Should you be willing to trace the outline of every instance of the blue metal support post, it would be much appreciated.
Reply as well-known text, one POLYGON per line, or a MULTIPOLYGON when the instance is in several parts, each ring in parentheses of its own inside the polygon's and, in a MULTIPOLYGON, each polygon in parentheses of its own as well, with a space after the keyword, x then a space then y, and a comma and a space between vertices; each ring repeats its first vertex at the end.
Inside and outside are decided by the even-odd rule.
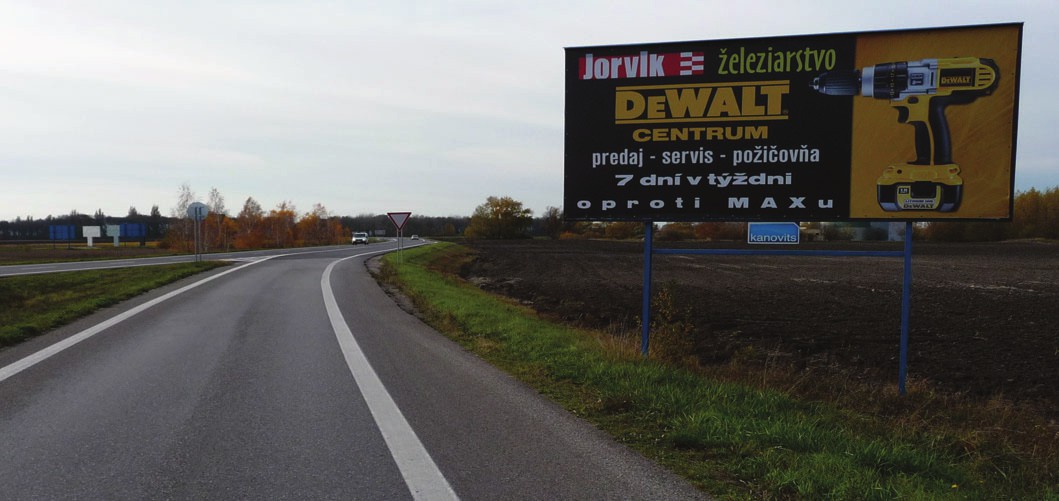
POLYGON ((646 358, 648 354, 649 344, 650 314, 651 285, 652 277, 653 231, 653 221, 646 221, 644 229, 644 261, 641 323, 642 321, 642 333, 641 354, 646 358))
POLYGON ((901 327, 899 373, 899 392, 902 396, 906 394, 907 358, 910 317, 910 304, 912 273, 912 253, 913 225, 912 221, 906 221, 904 247, 904 272, 901 309, 901 327))
POLYGON ((653 249, 653 222, 645 222, 644 241, 643 303, 642 312, 642 337, 641 352, 644 357, 648 356, 649 340, 652 258, 653 254, 666 255, 730 255, 753 256, 818 256, 841 257, 904 257, 904 270, 901 311, 901 325, 899 363, 899 393, 904 396, 906 392, 907 355, 910 320, 910 304, 912 273, 912 250, 913 224, 910 220, 906 224, 904 247, 903 251, 890 250, 882 251, 849 250, 841 251, 811 250, 735 249, 653 249))

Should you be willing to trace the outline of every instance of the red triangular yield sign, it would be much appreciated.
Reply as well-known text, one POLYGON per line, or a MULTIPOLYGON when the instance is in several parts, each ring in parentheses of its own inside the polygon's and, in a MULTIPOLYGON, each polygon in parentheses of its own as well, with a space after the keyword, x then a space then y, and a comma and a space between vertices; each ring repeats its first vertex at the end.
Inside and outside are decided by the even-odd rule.
POLYGON ((391 221, 395 226, 397 230, 401 230, 410 216, 412 212, 388 212, 387 215, 391 221))

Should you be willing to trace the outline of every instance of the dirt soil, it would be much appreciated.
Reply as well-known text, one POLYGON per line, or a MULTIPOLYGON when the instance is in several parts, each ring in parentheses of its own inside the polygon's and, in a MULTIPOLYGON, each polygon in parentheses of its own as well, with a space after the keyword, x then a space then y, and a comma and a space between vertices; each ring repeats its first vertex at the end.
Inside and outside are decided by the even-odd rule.
MULTIPOLYGON (((899 258, 654 255, 653 260, 653 288, 671 287, 680 309, 686 309, 695 329, 697 358, 704 364, 723 364, 748 353, 796 368, 838 367, 841 374, 875 382, 897 384, 903 261, 899 258)), ((1023 242, 952 244, 915 243, 907 376, 946 393, 961 393, 973 398, 1000 396, 1036 407, 1052 419, 1059 418, 1059 243, 1023 242)), ((468 244, 477 252, 477 259, 463 271, 464 276, 482 288, 514 298, 548 316, 573 324, 618 333, 638 333, 643 279, 643 243, 580 240, 526 241, 479 241, 468 244)), ((797 248, 901 250, 901 243, 846 243, 815 246, 803 244, 797 248)), ((738 248, 747 246, 732 243, 658 244, 654 247, 738 248)))

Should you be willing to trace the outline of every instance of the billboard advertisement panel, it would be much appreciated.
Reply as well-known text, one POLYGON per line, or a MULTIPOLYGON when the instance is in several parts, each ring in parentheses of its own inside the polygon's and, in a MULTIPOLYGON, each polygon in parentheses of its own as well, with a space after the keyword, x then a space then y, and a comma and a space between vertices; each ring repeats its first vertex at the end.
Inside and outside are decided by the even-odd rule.
POLYGON ((141 238, 146 236, 146 223, 121 223, 120 235, 130 238, 141 238))
POLYGON ((571 220, 742 221, 943 220, 1002 220, 1011 218, 1022 24, 980 26, 767 38, 567 48, 566 70, 564 215, 571 220))
POLYGON ((73 240, 77 238, 76 230, 74 225, 49 225, 49 240, 73 240))

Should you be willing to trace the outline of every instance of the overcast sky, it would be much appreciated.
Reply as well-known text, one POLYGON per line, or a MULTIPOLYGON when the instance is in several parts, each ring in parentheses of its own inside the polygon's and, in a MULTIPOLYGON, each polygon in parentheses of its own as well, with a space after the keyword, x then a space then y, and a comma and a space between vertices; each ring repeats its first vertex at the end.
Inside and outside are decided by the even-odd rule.
POLYGON ((490 195, 511 196, 535 212, 562 204, 563 168, 564 47, 754 37, 1015 22, 1025 22, 1015 188, 1059 186, 1059 92, 1059 8, 1054 1, 959 2, 765 1, 480 1, 100 1, 0 0, 0 219, 96 212, 123 217, 131 206, 145 214, 155 204, 168 216, 184 182, 203 200, 217 187, 233 216, 251 196, 267 210, 287 199, 303 214, 319 202, 337 216, 404 211, 433 216, 468 215, 490 195))

